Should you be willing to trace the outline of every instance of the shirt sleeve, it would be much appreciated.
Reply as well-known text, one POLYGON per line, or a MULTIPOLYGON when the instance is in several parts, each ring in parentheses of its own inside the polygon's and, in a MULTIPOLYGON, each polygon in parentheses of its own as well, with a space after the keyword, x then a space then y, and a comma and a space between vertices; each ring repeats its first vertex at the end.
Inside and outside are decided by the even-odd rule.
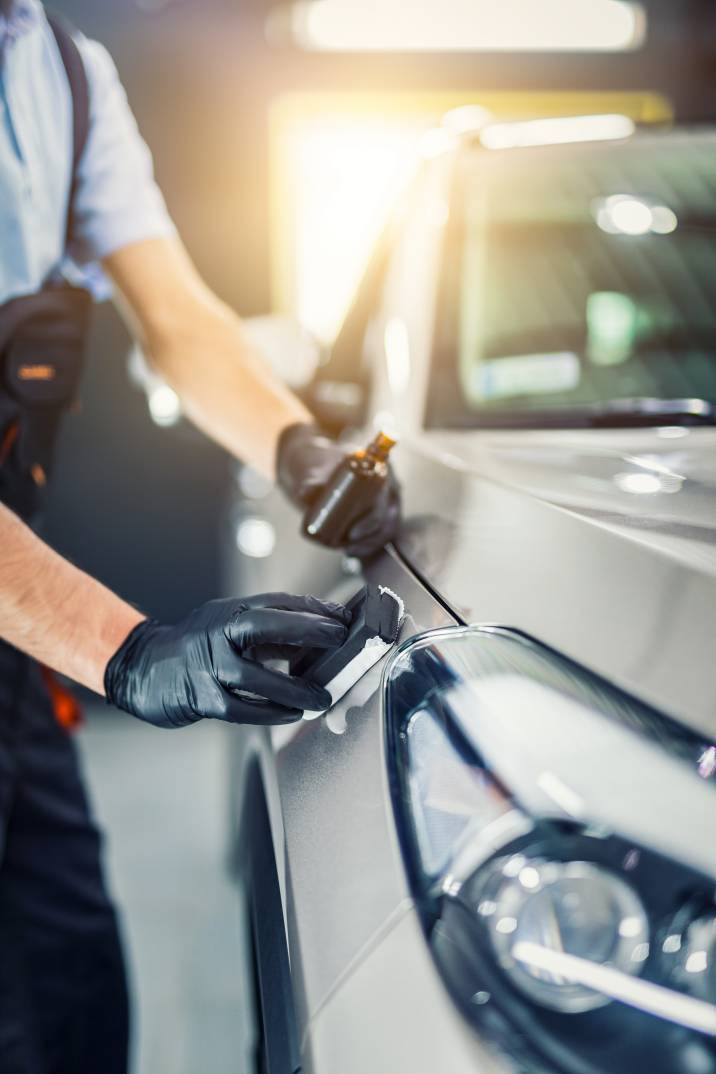
POLYGON ((78 35, 77 44, 84 62, 89 85, 90 112, 88 137, 79 166, 75 203, 74 232, 70 250, 71 258, 80 265, 98 261, 126 245, 146 239, 173 235, 175 230, 160 191, 154 179, 151 154, 140 134, 115 66, 107 50, 99 43, 78 35))

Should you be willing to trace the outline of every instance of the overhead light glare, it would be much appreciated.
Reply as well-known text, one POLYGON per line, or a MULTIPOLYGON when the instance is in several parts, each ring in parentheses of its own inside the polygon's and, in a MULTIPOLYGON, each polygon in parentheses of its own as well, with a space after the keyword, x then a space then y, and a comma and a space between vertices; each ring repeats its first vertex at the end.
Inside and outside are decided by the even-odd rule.
POLYGON ((161 427, 169 427, 178 423, 182 415, 181 402, 175 391, 169 386, 160 382, 151 389, 147 397, 149 412, 154 423, 161 427))
POLYGON ((265 558, 271 555, 276 545, 276 532, 274 527, 268 520, 257 517, 246 517, 239 522, 236 532, 236 543, 239 550, 243 555, 252 558, 265 558))
POLYGON ((635 131, 634 121, 628 116, 620 114, 603 114, 548 118, 517 122, 492 124, 481 131, 480 140, 485 149, 497 150, 596 141, 618 140, 630 137, 635 131))
POLYGON ((619 473, 614 476, 614 482, 620 490, 633 494, 640 495, 650 495, 658 493, 662 491, 662 481, 657 475, 653 474, 627 472, 629 473, 619 473))
POLYGON ((669 207, 658 205, 652 207, 652 221, 651 230, 658 234, 669 234, 676 230, 678 223, 678 219, 675 213, 669 207))
POLYGON ((676 230, 678 223, 677 215, 668 206, 653 204, 642 198, 632 195, 618 194, 602 199, 596 199, 592 206, 592 212, 600 229, 608 234, 634 236, 642 236, 650 233, 664 235, 669 234, 676 230))
POLYGON ((527 51, 531 52, 562 51, 614 52, 634 49, 642 45, 645 35, 646 19, 643 5, 625 0, 539 0, 504 0, 498 5, 491 0, 443 0, 438 18, 432 0, 415 0, 408 6, 397 0, 298 0, 289 6, 287 19, 294 41, 307 50, 363 52, 378 51, 527 51))
POLYGON ((653 217, 650 207, 644 202, 636 197, 610 197, 604 206, 597 214, 597 222, 602 230, 634 236, 645 235, 652 229, 653 217))

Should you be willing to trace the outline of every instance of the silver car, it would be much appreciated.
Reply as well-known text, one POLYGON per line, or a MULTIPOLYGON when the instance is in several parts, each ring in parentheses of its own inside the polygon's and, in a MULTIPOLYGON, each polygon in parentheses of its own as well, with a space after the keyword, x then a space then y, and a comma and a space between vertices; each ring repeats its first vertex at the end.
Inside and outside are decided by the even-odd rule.
POLYGON ((236 860, 251 938, 258 1069, 267 1074, 436 1074, 546 1074, 712 1074, 716 1069, 716 259, 716 135, 708 130, 641 132, 619 139, 534 146, 518 127, 513 141, 468 138, 426 163, 392 222, 329 357, 309 389, 312 404, 334 431, 360 442, 374 422, 391 421, 401 435, 393 459, 404 489, 404 525, 397 544, 362 566, 300 539, 296 515, 273 494, 250 493, 237 508, 240 518, 273 526, 275 552, 250 564, 255 589, 283 588, 346 599, 366 580, 387 585, 405 601, 406 615, 397 647, 324 718, 267 733, 245 732, 235 762, 236 860))

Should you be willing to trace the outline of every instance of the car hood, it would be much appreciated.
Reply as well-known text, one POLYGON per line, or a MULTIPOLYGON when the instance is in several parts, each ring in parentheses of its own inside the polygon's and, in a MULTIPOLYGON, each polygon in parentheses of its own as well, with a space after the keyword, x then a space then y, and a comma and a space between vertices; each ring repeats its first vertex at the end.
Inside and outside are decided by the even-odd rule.
POLYGON ((672 429, 529 432, 427 432, 401 445, 395 460, 405 488, 405 523, 398 549, 413 568, 455 613, 468 622, 490 622, 522 629, 651 702, 710 738, 716 738, 716 678, 711 673, 713 641, 716 636, 716 429, 672 429))

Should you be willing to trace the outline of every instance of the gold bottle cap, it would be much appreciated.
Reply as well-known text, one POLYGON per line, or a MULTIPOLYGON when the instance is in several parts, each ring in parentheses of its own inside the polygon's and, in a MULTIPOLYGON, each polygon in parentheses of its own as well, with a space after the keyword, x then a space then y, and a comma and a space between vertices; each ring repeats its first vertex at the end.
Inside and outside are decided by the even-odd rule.
POLYGON ((387 455, 397 442, 395 438, 380 430, 370 446, 370 449, 381 455, 387 455))

